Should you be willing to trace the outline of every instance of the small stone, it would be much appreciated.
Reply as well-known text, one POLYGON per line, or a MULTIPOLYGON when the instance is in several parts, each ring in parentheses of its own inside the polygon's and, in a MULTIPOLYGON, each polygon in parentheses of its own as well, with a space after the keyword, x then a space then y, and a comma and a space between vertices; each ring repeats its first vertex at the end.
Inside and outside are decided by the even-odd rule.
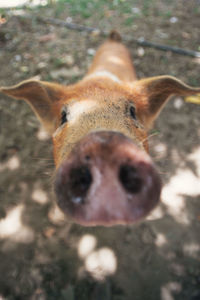
POLYGON ((14 59, 15 57, 15 61, 20 62, 22 59, 21 55, 15 55, 14 59))
POLYGON ((66 20, 66 22, 71 23, 72 23, 72 19, 73 20, 71 17, 67 17, 66 20))
POLYGON ((182 107, 184 103, 182 98, 178 97, 176 97, 174 101, 174 107, 178 110, 182 107))
POLYGON ((27 66, 21 66, 20 69, 21 72, 26 73, 30 70, 29 69, 27 66))
POLYGON ((50 72, 51 77, 56 80, 60 78, 68 78, 77 77, 81 75, 82 75, 82 73, 78 67, 76 66, 70 69, 64 68, 63 68, 56 70, 50 72))
POLYGON ((140 9, 136 7, 132 7, 131 9, 132 13, 136 14, 140 14, 141 12, 141 10, 140 9))
POLYGON ((96 50, 92 48, 89 48, 87 51, 88 54, 92 56, 94 56, 96 52, 96 50))
POLYGON ((178 22, 178 18, 176 17, 171 17, 170 19, 170 23, 174 23, 173 24, 178 22))
POLYGON ((44 69, 48 66, 47 65, 45 62, 39 62, 37 66, 39 70, 44 69))
POLYGON ((143 55, 144 57, 145 51, 143 47, 139 47, 137 50, 138 56, 142 57, 143 55))
POLYGON ((64 60, 68 66, 70 66, 74 65, 74 61, 75 63, 73 56, 71 55, 66 55, 64 58, 64 60))

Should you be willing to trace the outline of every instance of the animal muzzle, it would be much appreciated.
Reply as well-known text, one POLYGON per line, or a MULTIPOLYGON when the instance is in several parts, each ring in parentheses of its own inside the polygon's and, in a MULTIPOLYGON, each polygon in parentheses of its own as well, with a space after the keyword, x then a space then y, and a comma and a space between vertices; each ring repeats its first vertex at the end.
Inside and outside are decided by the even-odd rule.
POLYGON ((55 181, 55 190, 57 197, 58 204, 63 211, 75 222, 87 226, 92 226, 97 225, 110 226, 118 224, 131 224, 142 219, 155 207, 159 200, 161 189, 161 180, 148 154, 139 148, 128 138, 122 134, 116 132, 102 131, 97 132, 92 132, 79 141, 70 154, 62 163, 57 170, 55 181))

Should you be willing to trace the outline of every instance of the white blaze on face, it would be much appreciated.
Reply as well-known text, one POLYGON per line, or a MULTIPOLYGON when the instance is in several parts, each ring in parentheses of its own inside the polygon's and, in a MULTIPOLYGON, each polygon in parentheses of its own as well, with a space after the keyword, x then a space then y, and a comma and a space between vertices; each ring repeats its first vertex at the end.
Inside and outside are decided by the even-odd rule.
POLYGON ((81 100, 83 101, 71 103, 69 107, 69 122, 72 124, 77 122, 81 115, 89 113, 95 110, 98 106, 98 102, 93 100, 81 100))
POLYGON ((86 76, 85 79, 85 80, 92 79, 98 77, 105 77, 110 79, 115 82, 120 83, 121 83, 121 80, 114 74, 106 70, 100 70, 102 71, 97 71, 86 76))

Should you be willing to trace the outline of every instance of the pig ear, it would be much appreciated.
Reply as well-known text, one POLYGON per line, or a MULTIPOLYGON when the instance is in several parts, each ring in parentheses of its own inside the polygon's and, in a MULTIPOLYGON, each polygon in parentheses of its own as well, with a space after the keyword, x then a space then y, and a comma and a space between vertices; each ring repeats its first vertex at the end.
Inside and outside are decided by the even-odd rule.
POLYGON ((154 77, 141 80, 135 83, 134 88, 139 97, 141 97, 142 106, 138 108, 138 112, 141 116, 141 118, 147 126, 151 126, 152 123, 156 118, 171 95, 175 94, 178 95, 186 96, 195 94, 200 93, 200 88, 195 88, 187 85, 182 82, 174 77, 168 76, 157 76, 159 77, 154 77))
POLYGON ((58 84, 50 83, 42 81, 31 80, 27 80, 22 82, 17 85, 9 87, 4 87, 0 88, 0 92, 4 93, 14 98, 18 99, 22 99, 29 103, 35 113, 40 121, 44 126, 49 133, 51 133, 55 130, 55 126, 56 118, 55 109, 53 109, 53 104, 58 101, 63 97, 64 93, 64 87, 58 84))

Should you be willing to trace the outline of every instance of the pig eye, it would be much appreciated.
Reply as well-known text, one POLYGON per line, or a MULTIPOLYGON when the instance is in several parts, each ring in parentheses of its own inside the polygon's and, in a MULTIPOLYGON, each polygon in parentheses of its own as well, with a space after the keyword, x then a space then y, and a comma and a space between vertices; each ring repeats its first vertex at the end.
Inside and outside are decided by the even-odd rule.
POLYGON ((135 108, 132 104, 129 109, 131 117, 135 120, 136 120, 136 113, 135 108))
POLYGON ((61 125, 62 125, 67 122, 67 113, 66 109, 63 109, 61 113, 61 125))

